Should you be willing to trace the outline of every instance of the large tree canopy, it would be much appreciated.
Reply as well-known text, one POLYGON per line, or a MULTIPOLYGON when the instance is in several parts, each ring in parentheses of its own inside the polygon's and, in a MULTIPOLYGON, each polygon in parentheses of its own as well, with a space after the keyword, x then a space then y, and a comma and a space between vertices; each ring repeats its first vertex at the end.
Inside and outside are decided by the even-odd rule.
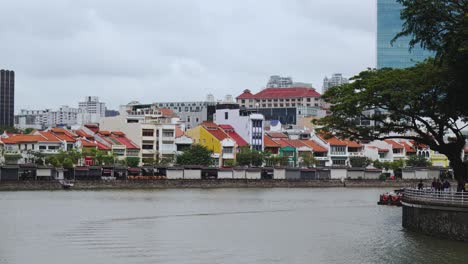
POLYGON ((413 67, 405 69, 385 69, 377 70, 369 69, 352 78, 353 82, 345 85, 333 87, 327 90, 323 97, 327 102, 331 103, 331 115, 317 121, 325 132, 333 132, 344 138, 368 140, 395 138, 409 139, 427 145, 432 149, 446 155, 449 159, 458 180, 463 181, 467 178, 465 165, 460 157, 465 144, 465 140, 461 132, 462 127, 457 122, 463 117, 450 107, 451 102, 448 96, 450 81, 446 74, 446 69, 435 65, 433 61, 429 60, 413 67), (370 120, 371 125, 362 126, 361 120, 370 120))
POLYGON ((419 46, 436 53, 436 64, 446 66, 451 79, 449 96, 452 102, 451 106, 455 110, 460 111, 463 115, 468 115, 468 105, 464 102, 468 94, 468 53, 468 0, 398 0, 402 5, 401 17, 404 22, 402 31, 395 36, 394 40, 403 36, 408 36, 411 38, 410 47, 419 46))

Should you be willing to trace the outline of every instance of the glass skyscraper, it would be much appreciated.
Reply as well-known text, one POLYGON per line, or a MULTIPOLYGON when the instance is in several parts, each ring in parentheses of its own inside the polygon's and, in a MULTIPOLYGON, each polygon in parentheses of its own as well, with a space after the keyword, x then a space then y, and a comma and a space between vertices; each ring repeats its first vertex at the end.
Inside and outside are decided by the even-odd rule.
POLYGON ((409 45, 410 37, 402 37, 398 39, 391 45, 391 41, 402 29, 403 22, 400 18, 400 13, 402 6, 395 0, 377 0, 377 68, 391 67, 392 68, 404 68, 412 66, 430 56, 433 56, 433 53, 425 50, 418 46, 416 46, 409 52, 409 45))

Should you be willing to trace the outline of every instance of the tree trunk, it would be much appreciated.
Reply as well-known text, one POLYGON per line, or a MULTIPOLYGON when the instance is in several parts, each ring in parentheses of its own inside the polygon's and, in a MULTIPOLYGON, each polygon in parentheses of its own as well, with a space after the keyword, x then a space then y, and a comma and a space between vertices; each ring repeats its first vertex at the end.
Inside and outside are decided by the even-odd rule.
POLYGON ((442 146, 439 152, 446 155, 450 162, 450 166, 453 170, 455 179, 456 179, 459 185, 463 185, 467 182, 468 178, 468 171, 467 164, 463 162, 462 157, 462 151, 466 141, 462 138, 456 142, 442 146))

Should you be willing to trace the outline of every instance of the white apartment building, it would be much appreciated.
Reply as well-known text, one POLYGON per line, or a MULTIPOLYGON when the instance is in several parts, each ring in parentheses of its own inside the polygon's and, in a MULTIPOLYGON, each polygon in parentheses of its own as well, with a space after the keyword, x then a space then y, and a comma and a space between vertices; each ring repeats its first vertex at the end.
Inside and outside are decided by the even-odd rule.
POLYGON ((343 77, 341 73, 334 73, 330 78, 326 77, 324 78, 323 83, 323 92, 326 92, 330 87, 337 86, 343 84, 349 83, 349 81, 347 78, 343 77))
POLYGON ((59 125, 71 126, 77 124, 78 108, 73 108, 65 105, 56 110, 49 109, 43 110, 31 110, 21 109, 20 114, 15 116, 15 126, 22 129, 27 128, 31 128, 42 129, 47 127, 59 125))
POLYGON ((148 107, 144 107, 140 104, 131 104, 121 107, 120 116, 102 118, 99 126, 101 130, 116 130, 124 132, 128 138, 141 147, 140 159, 160 159, 166 157, 173 157, 177 154, 176 135, 176 129, 179 119, 174 117, 167 111, 158 108, 152 105, 148 105, 148 107))
POLYGON ((240 109, 231 109, 234 107, 230 107, 230 109, 224 108, 220 109, 216 109, 216 112, 214 116, 214 123, 221 125, 231 125, 235 130, 251 147, 253 149, 261 151, 264 149, 264 133, 265 119, 262 114, 250 113, 241 113, 240 109))
POLYGON ((100 102, 98 96, 86 96, 83 101, 78 103, 79 109, 78 107, 77 123, 80 125, 94 123, 99 123, 101 118, 105 117, 106 110, 106 106, 104 102, 100 102))

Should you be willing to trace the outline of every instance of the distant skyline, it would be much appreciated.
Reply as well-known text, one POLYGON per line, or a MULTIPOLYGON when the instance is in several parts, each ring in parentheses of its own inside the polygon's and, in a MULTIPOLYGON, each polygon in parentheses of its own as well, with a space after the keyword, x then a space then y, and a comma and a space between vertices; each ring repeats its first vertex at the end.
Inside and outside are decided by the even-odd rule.
POLYGON ((271 75, 292 76, 294 81, 311 83, 321 93, 323 77, 339 72, 348 78, 368 67, 376 67, 376 0, 330 1, 326 0, 204 1, 178 0, 157 1, 87 0, 82 1, 60 0, 17 0, 2 3, 2 14, 0 18, 0 68, 14 70, 16 74, 16 110, 28 109, 56 108, 62 105, 75 106, 85 95, 97 96, 112 109, 134 100, 146 103, 157 101, 183 101, 204 100, 207 94, 211 93, 220 98, 227 94, 238 95, 246 88, 255 92, 264 87, 271 75))

